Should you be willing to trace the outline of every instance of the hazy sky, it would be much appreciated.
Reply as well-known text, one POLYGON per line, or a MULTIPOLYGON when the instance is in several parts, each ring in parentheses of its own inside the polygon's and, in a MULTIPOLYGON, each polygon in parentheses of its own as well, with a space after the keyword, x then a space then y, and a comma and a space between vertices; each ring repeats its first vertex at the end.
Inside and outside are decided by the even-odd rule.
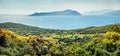
POLYGON ((120 10, 120 0, 0 0, 0 14, 28 14, 36 12, 51 11, 63 10, 67 9, 71 9, 76 10, 82 13, 89 11, 101 10, 108 9, 116 10, 120 10))

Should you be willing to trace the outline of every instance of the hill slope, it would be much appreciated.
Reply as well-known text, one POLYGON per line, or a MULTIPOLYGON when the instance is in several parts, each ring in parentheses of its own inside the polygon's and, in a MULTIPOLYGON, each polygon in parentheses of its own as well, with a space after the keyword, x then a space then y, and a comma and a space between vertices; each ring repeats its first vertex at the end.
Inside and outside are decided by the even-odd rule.
POLYGON ((26 36, 27 35, 34 35, 47 34, 58 33, 59 31, 59 34, 62 30, 48 29, 47 29, 36 27, 26 25, 17 23, 8 22, 6 23, 0 23, 0 28, 3 28, 8 29, 12 31, 17 33, 18 34, 26 36))
MULTIPOLYGON (((0 28, 3 28, 8 29, 12 31, 17 33, 18 34, 25 36, 30 35, 38 35, 45 34, 49 36, 49 35, 54 34, 62 35, 67 34, 89 34, 100 33, 104 33, 110 30, 110 28, 112 28, 115 24, 113 24, 104 26, 96 27, 91 27, 80 29, 66 30, 50 29, 47 29, 36 27, 26 25, 17 23, 8 22, 6 23, 0 23, 0 28)), ((116 25, 120 26, 120 24, 117 24, 116 25)))

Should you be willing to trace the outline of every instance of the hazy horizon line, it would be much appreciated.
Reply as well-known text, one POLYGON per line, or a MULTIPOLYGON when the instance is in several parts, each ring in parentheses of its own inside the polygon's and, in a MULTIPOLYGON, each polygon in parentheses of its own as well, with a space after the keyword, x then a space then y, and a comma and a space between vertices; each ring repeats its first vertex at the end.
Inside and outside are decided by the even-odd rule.
POLYGON ((82 14, 85 14, 90 12, 94 12, 105 11, 109 11, 120 10, 120 9, 105 9, 97 10, 85 11, 83 12, 79 10, 80 11, 73 9, 66 9, 62 10, 57 10, 45 11, 37 11, 26 13, 0 13, 0 15, 8 15, 6 14, 11 15, 9 14, 14 15, 27 15, 35 13, 48 12, 61 11, 67 10, 71 10, 76 11, 82 14))

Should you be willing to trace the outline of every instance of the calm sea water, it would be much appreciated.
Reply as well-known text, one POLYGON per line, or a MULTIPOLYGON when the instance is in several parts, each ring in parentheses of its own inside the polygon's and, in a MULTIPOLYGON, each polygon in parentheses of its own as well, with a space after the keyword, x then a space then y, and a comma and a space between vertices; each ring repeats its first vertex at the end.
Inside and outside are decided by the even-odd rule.
POLYGON ((7 22, 12 22, 24 24, 28 25, 35 26, 43 28, 47 28, 62 29, 72 29, 83 28, 93 26, 101 26, 109 24, 120 23, 120 15, 119 17, 117 16, 28 16, 14 15, 1 15, 0 18, 0 23, 7 22))

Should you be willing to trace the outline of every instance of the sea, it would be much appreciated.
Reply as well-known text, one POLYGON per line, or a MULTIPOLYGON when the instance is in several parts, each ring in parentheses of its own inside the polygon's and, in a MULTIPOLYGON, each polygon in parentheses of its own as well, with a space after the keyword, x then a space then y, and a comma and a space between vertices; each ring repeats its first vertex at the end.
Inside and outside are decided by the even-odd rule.
POLYGON ((89 27, 94 26, 99 27, 97 26, 102 26, 110 24, 115 24, 120 23, 120 16, 111 16, 97 15, 89 15, 75 16, 35 16, 21 15, 0 15, 0 23, 10 22, 23 24, 33 26, 42 28, 57 29, 65 30, 76 29, 89 27))

